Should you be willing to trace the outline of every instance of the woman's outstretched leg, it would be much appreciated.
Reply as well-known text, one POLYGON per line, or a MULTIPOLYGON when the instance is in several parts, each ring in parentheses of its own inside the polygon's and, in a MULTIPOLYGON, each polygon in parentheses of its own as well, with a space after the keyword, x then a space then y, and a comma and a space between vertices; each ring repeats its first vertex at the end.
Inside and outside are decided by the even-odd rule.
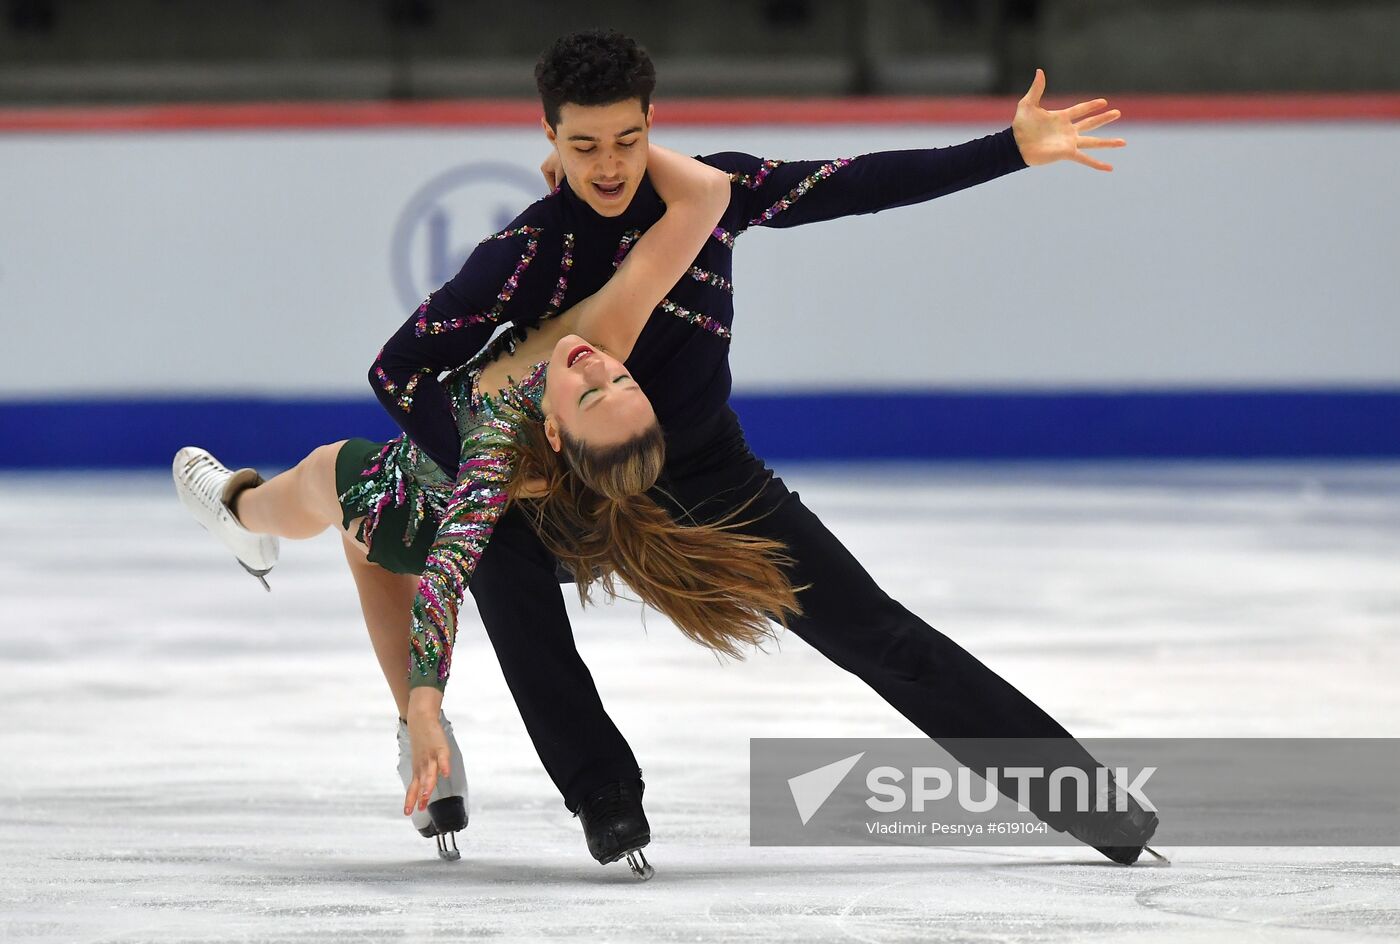
POLYGON ((200 524, 232 552, 242 567, 270 590, 266 578, 279 558, 279 537, 308 538, 341 521, 336 481, 336 459, 343 442, 319 447, 292 469, 265 483, 253 468, 230 470, 204 449, 191 446, 178 450, 171 469, 179 499, 200 524))
POLYGON ((336 485, 336 460, 344 441, 317 447, 295 466, 267 481, 241 491, 230 499, 230 508, 241 524, 249 531, 292 539, 310 538, 341 522, 341 512, 336 485))

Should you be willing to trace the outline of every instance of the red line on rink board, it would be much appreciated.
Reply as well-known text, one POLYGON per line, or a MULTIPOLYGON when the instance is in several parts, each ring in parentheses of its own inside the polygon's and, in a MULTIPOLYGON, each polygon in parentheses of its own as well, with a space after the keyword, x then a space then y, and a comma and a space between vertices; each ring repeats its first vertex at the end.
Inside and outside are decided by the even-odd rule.
MULTIPOLYGON (((538 124, 541 109, 534 100, 474 100, 423 102, 298 102, 231 104, 171 104, 128 106, 0 108, 0 132, 83 133, 175 131, 388 129, 411 128, 530 127, 538 124)), ((1015 98, 922 98, 760 99, 657 100, 656 122, 670 126, 822 125, 1006 125, 1014 111, 1015 98)), ((1229 95, 1211 96, 1110 96, 1111 105, 1123 109, 1125 121, 1175 123, 1377 121, 1400 122, 1400 93, 1365 94, 1229 95)), ((1075 100, 1058 95, 1048 107, 1064 107, 1075 100)))

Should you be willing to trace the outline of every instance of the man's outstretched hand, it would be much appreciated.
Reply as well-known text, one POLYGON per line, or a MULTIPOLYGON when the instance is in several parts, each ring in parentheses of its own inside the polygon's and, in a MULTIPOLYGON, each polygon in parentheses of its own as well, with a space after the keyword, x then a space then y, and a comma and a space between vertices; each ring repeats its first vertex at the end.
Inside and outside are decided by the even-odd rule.
POLYGON ((1062 110, 1048 111, 1040 105, 1046 85, 1044 70, 1037 69, 1035 77, 1026 95, 1019 101, 1012 125, 1013 135, 1027 166, 1043 165, 1062 160, 1071 160, 1101 171, 1112 171, 1112 166, 1083 153, 1088 149, 1125 147, 1124 139, 1091 137, 1084 134, 1118 119, 1122 114, 1116 109, 1106 110, 1108 102, 1104 99, 1082 102, 1062 110))

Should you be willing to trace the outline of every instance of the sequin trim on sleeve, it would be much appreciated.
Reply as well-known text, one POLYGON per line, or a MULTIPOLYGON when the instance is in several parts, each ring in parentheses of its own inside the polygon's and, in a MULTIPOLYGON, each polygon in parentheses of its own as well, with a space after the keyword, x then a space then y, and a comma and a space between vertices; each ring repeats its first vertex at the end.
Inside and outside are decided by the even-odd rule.
POLYGON ((842 158, 824 164, 800 182, 781 199, 753 219, 748 222, 748 226, 763 225, 791 207, 795 203, 809 192, 812 188, 852 162, 854 158, 842 158))
POLYGON ((494 526, 508 499, 506 491, 513 465, 507 449, 486 444, 489 437, 510 431, 496 429, 494 422, 478 430, 481 434, 468 443, 472 455, 463 462, 447 513, 440 524, 433 551, 427 559, 412 609, 412 657, 415 674, 444 685, 449 674, 457 621, 462 596, 494 526))
POLYGON ((497 233, 483 240, 482 244, 494 240, 510 239, 522 235, 526 236, 526 246, 513 272, 503 285, 493 306, 485 311, 442 321, 428 321, 427 312, 432 296, 423 302, 417 312, 418 317, 415 323, 415 336, 420 337, 429 334, 442 334, 470 326, 488 323, 497 324, 518 287, 520 279, 538 254, 540 229, 529 226, 520 226, 497 233))
POLYGON ((756 172, 752 174, 733 172, 728 175, 732 184, 754 190, 761 186, 771 172, 783 162, 770 159, 764 159, 756 172))
POLYGON ((711 236, 728 248, 732 250, 735 245, 736 235, 718 226, 712 232, 711 236))
POLYGON ((402 387, 394 383, 382 366, 381 361, 383 353, 382 348, 375 359, 374 372, 375 376, 381 388, 387 393, 395 398, 395 403, 404 414, 410 414, 412 409, 414 395, 422 377, 431 373, 430 369, 423 369, 415 372, 402 387))
MULTIPOLYGON (((518 433, 517 420, 509 413, 501 414, 489 399, 481 398, 480 424, 465 437, 458 482, 443 516, 412 607, 411 677, 443 687, 449 676, 458 612, 475 568, 508 501, 507 489, 514 467, 513 454, 509 446, 518 433)), ((502 392, 500 401, 527 418, 538 419, 546 364, 537 364, 525 379, 502 392)))
POLYGON ((713 286, 732 295, 734 291, 732 282, 718 274, 702 268, 697 265, 691 268, 688 273, 689 277, 696 281, 713 286))
POLYGON ((722 323, 712 317, 702 313, 694 312, 666 298, 658 305, 659 309, 717 336, 724 339, 731 339, 731 330, 722 323))

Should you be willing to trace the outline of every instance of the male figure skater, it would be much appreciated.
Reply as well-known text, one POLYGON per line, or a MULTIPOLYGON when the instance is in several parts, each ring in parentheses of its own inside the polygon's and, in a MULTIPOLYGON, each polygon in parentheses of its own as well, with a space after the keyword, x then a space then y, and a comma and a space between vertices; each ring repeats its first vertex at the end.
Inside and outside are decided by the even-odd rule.
MULTIPOLYGON (((1039 106, 1046 79, 1039 70, 1009 129, 954 147, 879 153, 824 161, 779 162, 731 152, 701 158, 732 176, 731 205, 691 270, 654 312, 625 365, 651 400, 667 437, 667 462, 657 496, 682 520, 714 521, 739 510, 744 531, 783 542, 788 551, 803 613, 789 621, 789 629, 841 667, 855 673, 932 738, 960 738, 954 756, 976 769, 1024 761, 996 755, 993 738, 1047 738, 1060 745, 1048 766, 1094 767, 1093 759, 1049 715, 964 650, 888 597, 821 522, 750 452, 728 400, 730 376, 727 356, 733 318, 732 249, 746 228, 781 228, 920 203, 1032 166, 1068 159, 1105 172, 1112 168, 1085 152, 1125 143, 1085 134, 1120 117, 1100 99, 1053 112, 1039 106)), ((655 72, 645 52, 623 34, 605 31, 569 34, 546 51, 535 70, 549 139, 563 177, 556 192, 527 208, 508 228, 480 243, 457 275, 429 298, 388 341, 370 371, 370 383, 393 418, 444 470, 456 469, 459 437, 437 375, 468 360, 504 320, 530 325, 594 292, 609 278, 635 238, 661 217, 662 207, 645 176, 655 72)), ((589 850, 601 862, 614 861, 649 842, 638 761, 607 713, 574 644, 553 560, 518 509, 503 515, 470 585, 509 686, 546 770, 583 823, 589 850)), ((1127 864, 1135 861, 1157 825, 1155 815, 1143 811, 1085 816, 1052 813, 1043 792, 1030 800, 1040 818, 1127 864)), ((415 756, 414 790, 430 793, 438 772, 447 765, 447 745, 437 725, 442 691, 425 679, 410 698, 409 721, 415 756)), ((863 337, 864 319, 852 323, 852 336, 863 337)))

